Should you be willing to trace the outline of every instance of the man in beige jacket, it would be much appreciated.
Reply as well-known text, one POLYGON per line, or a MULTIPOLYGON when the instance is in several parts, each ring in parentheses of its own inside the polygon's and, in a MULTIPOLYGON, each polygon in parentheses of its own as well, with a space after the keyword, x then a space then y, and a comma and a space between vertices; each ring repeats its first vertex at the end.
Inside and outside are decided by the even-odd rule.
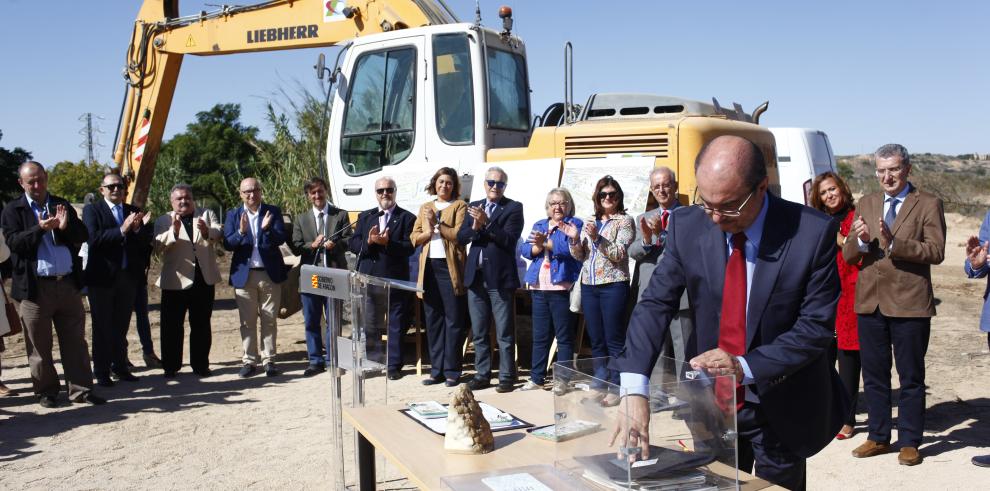
POLYGON ((162 267, 160 276, 156 284, 162 289, 161 304, 161 353, 165 378, 173 378, 181 367, 185 316, 189 313, 190 337, 190 364, 194 373, 204 378, 212 375, 209 365, 209 353, 211 345, 211 320, 215 295, 215 285, 220 279, 215 244, 222 239, 221 224, 211 209, 196 208, 192 190, 188 184, 177 184, 171 189, 170 200, 173 211, 158 218, 155 224, 155 249, 162 252, 162 267))

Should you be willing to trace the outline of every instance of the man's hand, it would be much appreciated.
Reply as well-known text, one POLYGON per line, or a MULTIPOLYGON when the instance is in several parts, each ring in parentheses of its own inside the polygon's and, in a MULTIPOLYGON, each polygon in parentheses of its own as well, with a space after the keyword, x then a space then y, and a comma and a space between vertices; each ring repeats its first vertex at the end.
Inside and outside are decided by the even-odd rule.
POLYGON ((46 231, 51 231, 59 226, 59 220, 57 216, 51 216, 50 218, 44 219, 39 218, 39 225, 42 230, 46 231))
POLYGON ((378 225, 374 225, 369 232, 368 238, 367 240, 369 245, 373 245, 376 244, 384 246, 387 245, 389 229, 387 227, 383 233, 380 233, 378 225))
POLYGON ((206 222, 202 217, 197 220, 197 227, 203 239, 209 239, 209 228, 206 223, 206 222))
POLYGON ((67 228, 68 218, 67 210, 65 206, 61 204, 56 206, 56 213, 55 218, 57 219, 57 223, 58 229, 63 231, 67 228))
POLYGON ((624 398, 624 403, 620 403, 616 428, 609 442, 609 446, 613 446, 618 441, 620 447, 617 451, 617 458, 628 458, 630 463, 637 460, 637 454, 625 455, 622 449, 633 447, 640 447, 639 458, 644 460, 649 458, 649 426, 650 416, 648 399, 640 396, 631 395, 624 398))
POLYGON ((598 231, 597 226, 593 223, 589 222, 584 224, 584 232, 592 242, 598 241, 598 231))
POLYGON ((390 228, 386 227, 384 231, 380 234, 378 236, 379 241, 379 245, 386 246, 389 240, 390 234, 390 228))
POLYGON ((177 213, 173 213, 172 218, 172 224, 173 238, 178 239, 180 231, 182 224, 180 217, 177 213))
POLYGON ((136 213, 132 213, 127 215, 124 219, 122 224, 120 227, 121 234, 124 235, 133 228, 133 225, 135 221, 136 213))
POLYGON ((273 218, 273 214, 267 211, 266 211, 263 217, 261 224, 261 230, 268 230, 271 225, 273 218))
POLYGON ((323 243, 323 247, 324 249, 329 251, 330 250, 334 247, 336 243, 332 240, 328 240, 323 243))
POLYGON ((319 234, 310 245, 311 249, 315 249, 322 246, 324 235, 320 234, 319 234))
POLYGON ((247 235, 249 228, 249 219, 247 210, 244 210, 241 215, 239 226, 239 231, 241 235, 247 235))
POLYGON ((879 225, 882 239, 884 244, 888 245, 892 243, 893 237, 888 226, 881 217, 879 220, 879 225))
POLYGON ((468 207, 467 211, 469 215, 473 218, 472 230, 477 231, 482 229, 487 223, 488 216, 481 207, 468 207))
POLYGON ((704 370, 709 374, 715 376, 723 376, 733 374, 736 376, 737 383, 741 383, 744 376, 744 372, 741 364, 736 357, 719 348, 717 348, 701 354, 688 361, 693 370, 704 370))
POLYGON ((141 227, 144 223, 145 212, 137 212, 132 215, 134 217, 132 223, 130 230, 135 233, 139 231, 141 227))
POLYGON ((972 269, 977 270, 981 269, 986 265, 988 252, 990 249, 990 240, 984 244, 982 246, 976 236, 972 236, 967 240, 966 253, 969 262, 972 269))
POLYGON ((850 235, 857 237, 865 244, 869 243, 871 239, 869 228, 864 220, 862 216, 858 216, 851 226, 850 235))
POLYGON ((647 221, 645 217, 640 217, 639 224, 641 231, 643 239, 642 239, 644 244, 651 244, 653 241, 653 231, 656 225, 647 221))

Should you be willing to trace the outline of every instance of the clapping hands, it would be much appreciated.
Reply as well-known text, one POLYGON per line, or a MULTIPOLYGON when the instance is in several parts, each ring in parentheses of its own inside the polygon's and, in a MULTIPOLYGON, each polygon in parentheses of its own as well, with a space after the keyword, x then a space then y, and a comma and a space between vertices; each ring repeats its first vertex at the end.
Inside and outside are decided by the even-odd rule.
POLYGON ((971 269, 977 270, 981 269, 986 265, 988 253, 988 249, 990 249, 990 241, 988 241, 982 245, 977 237, 972 236, 967 240, 966 253, 971 269))

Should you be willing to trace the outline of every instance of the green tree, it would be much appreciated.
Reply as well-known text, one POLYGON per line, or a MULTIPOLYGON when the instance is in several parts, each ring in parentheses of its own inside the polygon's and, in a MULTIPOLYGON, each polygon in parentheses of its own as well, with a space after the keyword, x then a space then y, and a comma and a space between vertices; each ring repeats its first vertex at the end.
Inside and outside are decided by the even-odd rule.
MULTIPOLYGON (((239 203, 238 187, 241 179, 256 175, 256 157, 258 149, 257 128, 239 123, 240 104, 217 104, 207 111, 197 113, 195 122, 188 124, 185 132, 176 135, 162 146, 158 161, 169 159, 181 168, 199 201, 204 198, 211 198, 226 209, 239 203)), ((170 189, 176 182, 166 182, 177 177, 158 174, 156 169, 156 181, 170 189)))
POLYGON ((266 201, 274 203, 293 214, 306 210, 309 204, 302 190, 303 181, 313 176, 326 176, 326 169, 322 167, 321 156, 325 150, 326 138, 326 129, 322 124, 324 105, 322 100, 299 86, 297 97, 292 97, 281 89, 282 101, 277 112, 274 104, 268 103, 267 119, 273 128, 274 140, 260 143, 258 175, 264 185, 266 201))
POLYGON ((95 162, 89 164, 84 161, 77 162, 63 161, 56 164, 49 172, 49 192, 75 203, 81 203, 87 193, 96 193, 107 170, 105 166, 95 162))
MULTIPOLYGON (((31 153, 19 147, 9 150, 0 146, 0 203, 7 203, 19 197, 23 191, 18 184, 18 179, 17 168, 24 162, 33 158, 31 153)), ((2 140, 2 131, 0 131, 0 140, 2 140)))

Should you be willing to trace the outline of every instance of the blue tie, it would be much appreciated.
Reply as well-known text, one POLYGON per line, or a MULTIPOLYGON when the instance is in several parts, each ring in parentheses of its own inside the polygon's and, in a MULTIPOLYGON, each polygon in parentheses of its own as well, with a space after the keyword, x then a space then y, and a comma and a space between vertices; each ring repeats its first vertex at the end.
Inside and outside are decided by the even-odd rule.
MULTIPOLYGON (((118 204, 113 207, 116 222, 119 226, 123 224, 122 206, 118 204)), ((122 268, 126 269, 128 264, 127 260, 126 249, 122 252, 122 268)))
POLYGON ((889 207, 887 212, 884 218, 884 221, 888 229, 892 230, 895 219, 897 214, 896 209, 898 202, 895 198, 888 198, 887 201, 889 203, 889 207))

